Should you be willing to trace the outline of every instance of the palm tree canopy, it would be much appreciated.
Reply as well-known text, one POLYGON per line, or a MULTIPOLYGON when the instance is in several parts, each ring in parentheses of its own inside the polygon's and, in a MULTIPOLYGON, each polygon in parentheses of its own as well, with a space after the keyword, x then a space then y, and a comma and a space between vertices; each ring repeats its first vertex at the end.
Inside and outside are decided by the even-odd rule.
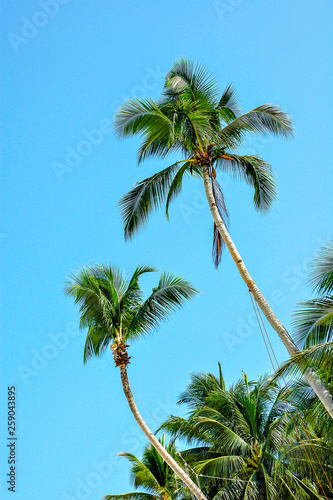
POLYGON ((318 256, 313 262, 310 274, 309 281, 315 291, 317 291, 319 296, 313 300, 309 300, 300 304, 294 315, 294 320, 295 338, 301 347, 308 348, 320 343, 331 342, 333 339, 333 241, 329 241, 326 245, 322 246, 318 256))
MULTIPOLYGON (((141 488, 144 492, 137 491, 130 493, 119 495, 106 495, 104 500, 182 500, 189 497, 189 492, 183 487, 182 483, 178 480, 169 466, 163 460, 151 444, 145 448, 141 461, 135 455, 128 453, 121 453, 121 456, 125 457, 131 464, 130 480, 136 490, 141 488)), ((175 445, 173 442, 166 445, 164 434, 159 440, 162 445, 175 460, 179 461, 175 445)))
MULTIPOLYGON (((133 189, 121 199, 120 206, 124 223, 126 240, 131 238, 147 220, 151 212, 166 201, 166 213, 168 218, 169 203, 181 192, 183 179, 191 175, 202 177, 202 164, 209 164, 211 181, 220 214, 227 226, 228 220, 222 192, 217 182, 215 168, 223 172, 229 172, 243 179, 254 188, 254 205, 257 210, 264 212, 268 210, 276 195, 276 186, 271 166, 258 156, 242 155, 235 154, 248 133, 269 133, 287 138, 293 134, 293 127, 290 118, 277 106, 265 104, 241 115, 234 89, 229 85, 221 95, 216 81, 203 66, 194 64, 181 58, 166 76, 161 98, 156 102, 151 99, 133 99, 124 104, 116 115, 114 123, 115 131, 120 138, 139 134, 143 140, 138 152, 139 163, 150 157, 166 158, 173 153, 180 153, 183 158, 150 177, 136 184, 133 189)), ((216 265, 219 261, 221 242, 216 233, 214 254, 216 265)))
POLYGON ((124 276, 118 268, 106 265, 95 266, 83 268, 71 276, 66 285, 66 294, 73 297, 79 307, 80 317, 80 328, 88 330, 84 350, 84 363, 92 356, 99 356, 105 351, 109 344, 117 339, 121 340, 123 344, 139 337, 148 335, 163 321, 186 301, 193 297, 197 292, 189 282, 166 272, 162 273, 157 284, 148 298, 144 299, 143 294, 139 281, 141 276, 146 273, 156 272, 155 269, 145 266, 138 266, 131 277, 124 276))
POLYGON ((331 447, 333 443, 332 421, 320 401, 306 381, 302 377, 308 369, 315 370, 316 374, 325 383, 325 387, 332 393, 333 389, 333 297, 333 241, 329 241, 326 245, 322 246, 317 257, 313 261, 311 268, 309 281, 314 291, 318 291, 318 297, 299 304, 294 315, 293 325, 295 338, 302 350, 282 365, 276 373, 276 378, 289 377, 298 377, 297 382, 292 383, 291 389, 293 393, 293 398, 300 398, 303 407, 306 407, 313 421, 320 423, 321 433, 325 430, 326 437, 330 435, 331 447))
POLYGON ((323 498, 316 485, 312 469, 303 448, 305 447, 310 458, 316 464, 310 441, 315 447, 324 464, 328 467, 329 449, 326 443, 317 436, 310 427, 308 431, 309 439, 304 435, 296 415, 292 417, 301 430, 299 436, 290 418, 290 414, 294 412, 289 402, 285 400, 283 393, 268 375, 261 376, 257 382, 248 380, 246 375, 228 390, 221 384, 213 383, 211 390, 206 391, 201 389, 207 386, 207 380, 213 380, 211 375, 200 374, 193 377, 186 393, 181 396, 180 403, 185 403, 191 408, 187 419, 171 415, 162 427, 170 433, 172 437, 179 437, 194 447, 186 450, 183 454, 202 480, 211 484, 212 497, 216 500, 264 500, 315 499, 323 498))

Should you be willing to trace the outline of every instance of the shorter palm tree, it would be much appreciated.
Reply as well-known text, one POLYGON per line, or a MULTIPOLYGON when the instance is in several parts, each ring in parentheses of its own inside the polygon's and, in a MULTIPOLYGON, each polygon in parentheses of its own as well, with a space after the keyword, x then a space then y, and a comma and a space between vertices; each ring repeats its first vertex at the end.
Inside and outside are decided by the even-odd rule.
MULTIPOLYGON (((295 500, 322 499, 316 484, 316 479, 307 457, 310 458, 315 468, 319 469, 312 446, 327 468, 329 464, 329 448, 309 427, 307 437, 301 430, 297 432, 290 418, 293 409, 285 400, 283 394, 269 376, 261 376, 257 382, 249 381, 246 375, 227 391, 221 381, 221 377, 214 379, 212 375, 200 374, 193 377, 187 390, 181 397, 180 403, 186 403, 190 408, 190 415, 186 418, 171 416, 163 426, 174 438, 178 437, 195 446, 182 454, 198 475, 200 481, 211 488, 208 496, 214 500, 295 500)), ((293 420, 298 423, 296 415, 293 420)))
POLYGON ((115 365, 119 368, 124 393, 134 418, 150 442, 170 467, 189 488, 198 500, 207 500, 202 492, 186 473, 168 453, 148 427, 137 409, 129 384, 127 370, 130 359, 128 352, 129 342, 148 335, 175 310, 181 307, 185 301, 193 297, 197 292, 189 282, 165 272, 160 277, 158 284, 147 299, 143 300, 143 293, 138 281, 142 275, 156 270, 146 266, 138 266, 130 278, 126 279, 117 268, 104 265, 81 269, 77 274, 73 274, 67 283, 66 293, 74 298, 75 303, 79 305, 80 317, 80 327, 87 330, 84 352, 84 362, 94 356, 99 356, 104 353, 107 347, 111 344, 115 365))
POLYGON ((333 240, 322 247, 317 258, 313 262, 309 280, 313 290, 318 292, 318 297, 300 304, 298 309, 295 314, 294 324, 295 332, 295 338, 301 347, 307 348, 320 343, 328 342, 333 340, 333 240))
MULTIPOLYGON (((183 487, 182 483, 178 481, 175 475, 171 469, 156 451, 154 447, 150 445, 145 448, 141 461, 131 453, 122 453, 119 455, 126 458, 131 464, 131 481, 135 489, 141 489, 145 492, 137 491, 131 493, 116 495, 106 495, 103 500, 190 500, 189 490, 183 487)), ((179 461, 174 443, 165 444, 165 435, 159 441, 173 459, 178 462, 179 461)))

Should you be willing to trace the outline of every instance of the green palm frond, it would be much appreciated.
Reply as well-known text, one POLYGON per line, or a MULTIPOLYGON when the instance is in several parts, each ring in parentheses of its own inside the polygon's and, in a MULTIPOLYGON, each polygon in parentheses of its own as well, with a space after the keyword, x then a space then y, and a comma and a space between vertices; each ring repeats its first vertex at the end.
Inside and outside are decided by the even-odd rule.
POLYGON ((181 395, 178 404, 187 404, 190 408, 197 409, 205 405, 207 398, 214 392, 225 391, 225 382, 222 373, 221 365, 222 364, 218 363, 219 371, 219 378, 210 373, 206 374, 204 373, 195 374, 191 374, 190 382, 186 390, 181 395))
POLYGON ((224 171, 231 172, 234 176, 245 180, 250 185, 254 187, 254 198, 253 200, 256 210, 263 212, 267 212, 271 206, 276 197, 276 184, 271 166, 261 158, 257 156, 239 155, 225 153, 218 161, 217 166, 224 171))
POLYGON ((323 343, 332 340, 333 328, 333 298, 328 296, 323 298, 311 300, 299 304, 297 309, 293 316, 294 338, 300 345, 306 348, 319 343, 323 343))
POLYGON ((175 163, 154 175, 136 184, 133 189, 122 197, 119 203, 122 217, 124 223, 125 239, 130 239, 146 222, 151 212, 162 204, 166 197, 175 174, 180 168, 179 163, 175 163))
POLYGON ((259 133, 270 133, 274 135, 285 137, 289 137, 293 135, 293 125, 291 120, 287 114, 281 111, 281 109, 277 106, 269 104, 264 104, 240 116, 224 127, 218 134, 223 143, 228 144, 229 135, 241 140, 246 132, 259 133))
POLYGON ((156 495, 148 494, 150 493, 138 492, 133 492, 131 493, 115 495, 108 495, 104 496, 104 500, 160 500, 160 497, 156 495))
POLYGON ((149 333, 157 327, 160 322, 165 320, 172 313, 177 309, 181 308, 185 301, 191 299, 195 294, 199 293, 189 282, 181 278, 176 277, 168 272, 164 272, 161 276, 157 287, 153 289, 152 293, 144 303, 140 307, 128 328, 128 332, 131 337, 135 337, 149 333))
MULTIPOLYGON (((129 493, 122 495, 107 495, 104 500, 183 500, 187 496, 186 491, 182 484, 177 481, 173 472, 157 452, 153 446, 149 444, 144 450, 141 460, 131 453, 121 453, 121 455, 131 463, 130 476, 131 482, 135 488, 145 490, 144 494, 138 490, 134 493, 129 493)), ((161 444, 172 457, 181 465, 174 443, 170 443, 166 445, 164 434, 159 440, 161 444)))
POLYGON ((222 95, 217 108, 219 116, 225 123, 229 123, 233 120, 237 118, 240 113, 241 109, 237 100, 236 93, 231 84, 227 86, 222 95))
POLYGON ((128 100, 120 109, 116 115, 114 123, 114 128, 118 137, 122 138, 139 133, 143 133, 148 131, 157 133, 162 135, 167 134, 168 136, 172 126, 172 123, 168 117, 163 113, 152 99, 147 99, 140 101, 138 98, 133 100, 128 100))
POLYGON ((328 295, 333 293, 333 240, 322 247, 318 255, 313 264, 311 272, 309 281, 313 288, 321 294, 328 295))
POLYGON ((333 369, 333 342, 326 342, 328 343, 319 344, 309 347, 298 353, 281 365, 281 367, 276 371, 275 377, 285 376, 292 377, 299 375, 299 373, 303 374, 310 368, 314 368, 325 371, 328 373, 332 373, 333 369))
POLYGON ((183 179, 186 174, 188 176, 193 175, 198 177, 202 177, 202 173, 196 165, 193 165, 190 161, 183 164, 175 175, 170 185, 170 186, 166 201, 166 216, 169 221, 169 207, 171 202, 180 194, 182 187, 183 179))
POLYGON ((83 360, 84 364, 92 357, 98 357, 102 355, 105 351, 112 340, 113 342, 113 337, 110 333, 107 327, 103 325, 97 326, 93 326, 88 329, 88 331, 85 342, 84 351, 84 355, 83 360))
POLYGON ((189 97, 191 101, 196 101, 203 100, 207 102, 215 103, 217 99, 219 89, 214 78, 212 78, 205 67, 199 64, 198 63, 195 67, 193 62, 181 58, 180 60, 175 62, 172 69, 166 74, 164 94, 168 97, 174 97, 185 96, 189 97))

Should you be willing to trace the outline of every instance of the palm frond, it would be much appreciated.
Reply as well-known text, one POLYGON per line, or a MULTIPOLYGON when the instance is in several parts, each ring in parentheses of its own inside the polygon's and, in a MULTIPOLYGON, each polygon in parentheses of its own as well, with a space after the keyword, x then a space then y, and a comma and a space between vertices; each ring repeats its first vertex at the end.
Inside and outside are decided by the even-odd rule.
POLYGON ((217 107, 219 116, 225 123, 229 123, 235 119, 236 119, 238 114, 240 113, 241 109, 237 100, 236 93, 234 89, 230 83, 224 91, 217 107))
POLYGON ((192 101, 204 100, 213 103, 216 101, 218 94, 218 89, 217 82, 211 76, 205 67, 199 64, 194 66, 193 62, 184 59, 180 59, 174 63, 173 67, 166 75, 164 91, 164 95, 170 97, 176 97, 183 96, 184 94, 190 97, 192 101))
POLYGON ((293 135, 293 123, 287 114, 281 111, 281 110, 277 105, 265 104, 254 109, 240 116, 225 126, 218 134, 223 143, 227 146, 231 136, 240 141, 241 141, 246 132, 259 133, 271 133, 274 135, 285 137, 289 137, 293 135))
POLYGON ((327 343, 315 345, 301 351, 284 363, 283 363, 274 376, 276 378, 283 376, 294 377, 299 375, 299 373, 303 374, 310 368, 325 371, 330 374, 333 369, 333 342, 327 342, 327 343))
POLYGON ((276 184, 271 166, 261 158, 257 156, 239 155, 228 153, 221 155, 217 163, 218 167, 225 171, 228 171, 244 180, 250 185, 254 187, 254 195, 253 202, 256 210, 263 212, 267 212, 271 206, 276 197, 276 184))
POLYGON ((105 500, 160 500, 160 496, 142 492, 133 492, 131 493, 115 495, 107 495, 102 498, 105 500))
POLYGON ((313 264, 311 272, 309 281, 313 288, 321 294, 332 294, 333 290, 333 240, 322 247, 320 251, 313 264))
POLYGON ((191 165, 193 164, 189 162, 185 162, 180 168, 174 177, 171 183, 167 197, 166 202, 166 216, 169 221, 169 208, 170 204, 181 192, 184 175, 190 176, 193 172, 197 176, 202 175, 201 170, 195 165, 191 165))
POLYGON ((151 99, 147 99, 140 101, 138 98, 133 100, 128 100, 115 115, 114 124, 114 128, 117 135, 121 138, 137 134, 138 133, 142 134, 148 131, 164 136, 169 135, 172 124, 170 120, 161 110, 155 102, 151 99))
POLYGON ((158 208, 165 199, 170 188, 171 183, 175 174, 180 168, 180 164, 176 163, 153 175, 136 184, 133 189, 122 197, 119 204, 124 225, 125 240, 131 239, 134 235, 146 222, 152 211, 158 208))
POLYGON ((157 272, 157 269, 152 268, 148 266, 142 265, 138 265, 128 282, 126 290, 122 296, 119 306, 121 310, 122 309, 134 307, 134 308, 141 304, 142 300, 142 290, 139 284, 139 278, 144 274, 153 272, 157 272))
POLYGON ((106 350, 108 346, 113 339, 113 337, 105 326, 102 324, 98 326, 89 327, 85 342, 84 351, 83 363, 85 364, 90 358, 94 357, 98 357, 102 355, 106 350))
POLYGON ((185 301, 191 299, 195 294, 199 293, 189 282, 181 278, 176 277, 168 272, 164 272, 161 276, 157 287, 153 289, 152 293, 141 306, 138 310, 128 329, 128 336, 131 338, 148 334, 157 327, 160 322, 166 320, 169 315, 173 313, 176 309, 181 308, 185 301))
POLYGON ((299 304, 297 309, 293 316, 294 338, 299 345, 306 348, 319 343, 323 343, 332 340, 333 330, 333 298, 329 296, 324 298, 310 300, 299 304))

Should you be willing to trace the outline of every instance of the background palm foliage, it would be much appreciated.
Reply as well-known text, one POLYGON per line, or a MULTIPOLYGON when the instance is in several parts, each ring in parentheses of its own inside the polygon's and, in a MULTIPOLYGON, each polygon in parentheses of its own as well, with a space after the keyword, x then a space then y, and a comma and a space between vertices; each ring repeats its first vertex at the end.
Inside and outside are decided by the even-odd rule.
MULTIPOLYGON (((187 419, 171 415, 162 427, 170 433, 173 438, 180 438, 192 447, 182 454, 198 475, 203 489, 208 497, 217 500, 274 499, 306 499, 325 498, 318 482, 323 486, 327 498, 333 498, 333 494, 318 462, 319 458, 331 482, 333 478, 330 453, 330 444, 324 436, 318 432, 318 427, 315 422, 306 420, 306 434, 300 423, 300 413, 296 414, 294 405, 285 398, 283 390, 267 375, 260 377, 258 381, 249 381, 246 374, 227 390, 220 372, 218 377, 208 374, 193 375, 186 391, 181 395, 180 404, 186 404, 190 409, 187 419)), ((301 411, 303 418, 306 412, 305 408, 301 411)))
MULTIPOLYGON (((114 124, 116 133, 122 138, 139 134, 143 140, 138 152, 139 163, 150 157, 166 158, 173 153, 181 154, 183 159, 136 184, 133 189, 121 199, 120 206, 124 223, 125 237, 130 239, 147 220, 151 212, 165 202, 167 218, 170 202, 180 194, 184 178, 189 176, 202 177, 202 165, 208 165, 212 188, 219 212, 226 226, 229 220, 221 188, 216 178, 215 168, 222 172, 229 172, 245 181, 254 188, 254 205, 257 211, 267 212, 276 196, 276 186, 271 166, 258 155, 238 155, 237 151, 248 133, 269 133, 287 138, 293 134, 292 120, 277 106, 266 103, 242 115, 234 89, 229 84, 221 95, 216 81, 203 66, 194 64, 184 59, 177 60, 166 76, 161 98, 156 102, 151 99, 132 99, 123 104, 116 116, 114 124)), ((219 262, 223 245, 223 241, 214 225, 213 257, 216 267, 219 262)))
MULTIPOLYGON (((141 460, 132 454, 128 453, 121 453, 121 456, 125 457, 131 464, 130 478, 135 490, 144 490, 118 495, 106 495, 104 500, 190 500, 189 492, 175 475, 168 465, 163 460, 153 447, 149 444, 145 449, 141 460)), ((181 465, 174 442, 172 442, 166 445, 164 434, 159 441, 166 449, 169 454, 181 465)))
MULTIPOLYGON (((317 257, 313 261, 310 272, 309 281, 313 290, 319 294, 317 298, 299 304, 296 310, 293 323, 296 341, 302 349, 297 355, 283 364, 277 372, 276 377, 284 381, 286 376, 292 379, 287 383, 293 399, 298 401, 298 406, 302 409, 307 420, 314 425, 319 436, 324 436, 333 450, 333 432, 330 418, 308 383, 301 377, 310 366, 314 368, 317 374, 325 384, 326 388, 332 393, 333 389, 333 276, 333 241, 329 241, 326 245, 322 246, 317 257), (295 376, 299 379, 294 381, 295 376)), ((289 397, 288 392, 285 397, 289 397)))

